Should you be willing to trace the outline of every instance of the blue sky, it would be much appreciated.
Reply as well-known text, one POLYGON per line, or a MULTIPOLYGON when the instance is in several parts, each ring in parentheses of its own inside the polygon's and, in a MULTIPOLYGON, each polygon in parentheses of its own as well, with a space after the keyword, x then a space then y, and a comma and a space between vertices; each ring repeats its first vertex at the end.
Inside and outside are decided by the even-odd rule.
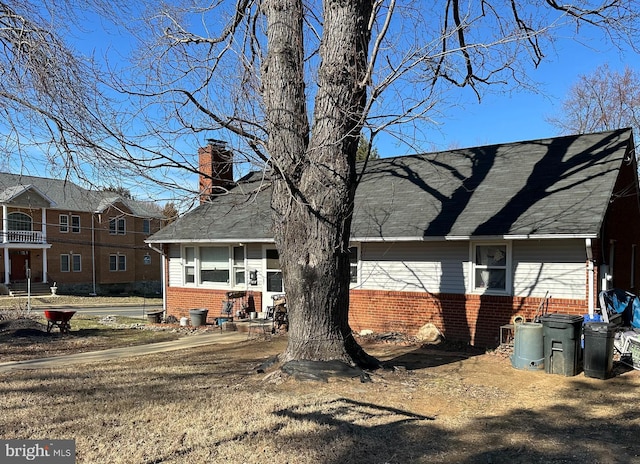
MULTIPOLYGON (((429 132, 429 143, 423 147, 424 151, 445 150, 452 147, 460 148, 560 136, 559 129, 546 122, 546 118, 561 111, 563 100, 571 87, 579 80, 579 76, 591 74, 597 67, 606 63, 613 70, 623 71, 625 64, 633 68, 639 63, 639 56, 628 50, 621 51, 609 45, 604 45, 593 39, 588 47, 571 39, 559 40, 554 50, 548 50, 548 56, 538 68, 531 71, 530 77, 539 84, 537 92, 524 90, 507 93, 494 89, 479 102, 470 89, 459 90, 460 102, 455 106, 450 107, 429 132)), ((382 137, 376 145, 382 157, 408 154, 410 149, 387 137, 382 137)))
MULTIPOLYGON (((628 51, 624 54, 612 46, 603 44, 598 35, 594 35, 586 45, 569 38, 555 40, 553 49, 545 48, 546 57, 538 68, 531 70, 529 77, 537 83, 537 92, 526 90, 507 92, 499 87, 491 87, 480 103, 471 89, 455 89, 450 93, 451 100, 438 108, 439 115, 422 135, 423 142, 417 146, 404 144, 389 136, 382 135, 377 138, 374 144, 381 156, 386 157, 432 151, 543 138, 559 135, 558 129, 547 123, 545 118, 560 111, 562 102, 571 86, 577 82, 580 75, 590 74, 599 66, 606 63, 613 70, 621 70, 627 65, 635 67, 639 56, 628 51)), ((108 32, 101 30, 106 24, 95 17, 88 16, 85 23, 86 30, 69 39, 83 53, 95 53, 99 58, 106 52, 112 59, 120 55, 126 55, 133 45, 132 41, 122 36, 113 28, 108 32)))
MULTIPOLYGON (((471 89, 454 89, 449 96, 456 101, 449 101, 437 108, 439 115, 432 126, 428 127, 420 144, 411 146, 399 142, 391 136, 381 134, 374 143, 382 157, 403 155, 423 151, 445 150, 454 147, 466 147, 551 137, 559 134, 559 130, 545 121, 547 117, 557 113, 561 110, 562 102, 572 85, 578 81, 580 75, 591 74, 597 67, 606 63, 613 70, 622 70, 626 64, 633 68, 638 62, 638 54, 627 50, 623 53, 612 45, 603 43, 601 31, 583 27, 580 32, 581 44, 571 37, 575 31, 570 28, 561 28, 552 32, 555 37, 552 49, 549 45, 543 47, 545 58, 536 70, 532 67, 529 78, 536 83, 537 92, 526 90, 506 92, 498 86, 490 86, 480 103, 471 89), (557 34, 567 34, 567 38, 558 38, 557 34)), ((113 28, 107 33, 101 30, 106 24, 102 21, 94 19, 88 23, 93 25, 93 31, 89 30, 89 39, 81 37, 77 44, 84 53, 94 52, 99 56, 108 51, 111 60, 119 54, 126 55, 132 46, 132 41, 118 35, 117 30, 113 28)))

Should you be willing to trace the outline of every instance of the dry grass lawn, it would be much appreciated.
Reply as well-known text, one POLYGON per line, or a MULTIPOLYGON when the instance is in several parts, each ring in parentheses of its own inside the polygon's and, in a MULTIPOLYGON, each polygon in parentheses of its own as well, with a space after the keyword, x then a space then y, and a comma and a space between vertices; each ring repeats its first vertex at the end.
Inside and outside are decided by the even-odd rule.
POLYGON ((300 382, 271 373, 259 374, 255 370, 266 358, 282 351, 287 339, 279 336, 271 340, 247 340, 234 345, 219 345, 68 368, 0 373, 1 435, 4 439, 76 439, 77 463, 149 464, 154 463, 393 463, 640 463, 640 405, 639 399, 640 371, 619 371, 614 379, 600 380, 582 376, 568 377, 513 369, 506 357, 489 353, 458 352, 435 348, 368 342, 366 349, 397 368, 372 373, 373 382, 361 383, 358 379, 327 382, 300 382))

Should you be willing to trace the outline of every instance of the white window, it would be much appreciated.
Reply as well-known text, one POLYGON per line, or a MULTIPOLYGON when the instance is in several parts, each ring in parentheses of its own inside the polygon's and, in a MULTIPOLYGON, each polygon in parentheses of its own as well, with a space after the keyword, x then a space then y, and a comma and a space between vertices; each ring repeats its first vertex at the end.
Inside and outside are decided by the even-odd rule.
POLYGON ((229 247, 225 246, 223 247, 200 247, 200 283, 210 282, 221 283, 229 283, 229 247))
POLYGON ((349 247, 350 273, 350 282, 355 284, 359 282, 359 248, 355 246, 349 247))
POLYGON ((68 254, 61 254, 60 257, 60 271, 63 272, 70 272, 70 255, 68 254))
POLYGON ((113 254, 109 256, 109 269, 114 272, 119 271, 126 271, 126 255, 120 254, 113 254))
POLYGON ((279 253, 277 249, 266 249, 266 291, 269 293, 282 293, 284 290, 282 272, 280 268, 279 257, 279 253))
POLYGON ((67 233, 69 230, 69 219, 68 215, 59 215, 59 231, 62 233, 67 233))
POLYGON ((124 235, 126 233, 125 218, 110 218, 109 223, 109 230, 110 234, 124 235))
POLYGON ((80 272, 82 271, 81 264, 81 255, 79 254, 72 254, 71 257, 72 271, 75 272, 80 272))
POLYGON ((80 233, 81 229, 80 224, 80 216, 76 215, 72 215, 71 218, 71 232, 74 233, 80 233))
POLYGON ((195 284, 195 247, 185 247, 183 257, 184 255, 184 280, 186 284, 195 284))
POLYGON ((151 265, 151 256, 149 254, 145 254, 143 258, 143 264, 146 265, 151 265))
POLYGON ((235 286, 244 285, 246 282, 245 257, 245 250, 244 246, 234 246, 233 249, 233 256, 232 261, 234 281, 233 283, 235 286))
POLYGON ((82 272, 81 261, 81 254, 60 254, 60 272, 82 272))
POLYGON ((511 248, 509 244, 505 243, 488 243, 484 244, 472 244, 472 260, 473 270, 472 275, 473 283, 472 287, 475 292, 492 293, 506 293, 510 290, 511 260, 511 248))
POLYGON ((12 212, 7 214, 8 224, 8 231, 32 231, 32 220, 30 216, 24 213, 20 212, 12 212))

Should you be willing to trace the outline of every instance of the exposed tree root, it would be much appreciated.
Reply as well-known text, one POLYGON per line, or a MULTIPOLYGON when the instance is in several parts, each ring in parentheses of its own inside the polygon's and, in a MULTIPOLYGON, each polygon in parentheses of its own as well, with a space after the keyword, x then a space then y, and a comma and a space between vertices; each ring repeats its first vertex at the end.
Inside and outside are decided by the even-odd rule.
MULTIPOLYGON (((292 360, 281 364, 277 355, 268 359, 257 368, 256 373, 267 373, 268 371, 281 372, 299 381, 304 381, 308 380, 315 381, 328 382, 332 378, 352 379, 359 378, 361 382, 371 382, 371 377, 363 368, 356 365, 352 365, 340 360, 317 361, 311 360, 292 360)), ((381 367, 380 363, 374 358, 367 355, 370 360, 375 360, 375 363, 370 363, 376 368, 381 367)))

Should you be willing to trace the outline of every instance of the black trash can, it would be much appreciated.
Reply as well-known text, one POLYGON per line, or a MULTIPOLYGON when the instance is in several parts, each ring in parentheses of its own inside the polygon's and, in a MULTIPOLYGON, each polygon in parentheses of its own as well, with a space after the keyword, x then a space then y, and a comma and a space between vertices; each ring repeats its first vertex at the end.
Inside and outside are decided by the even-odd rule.
POLYGON ((584 327, 584 356, 583 360, 585 376, 601 379, 606 379, 611 377, 613 369, 613 352, 616 324, 601 322, 587 322, 584 327))
POLYGON ((161 321, 162 311, 159 311, 155 312, 151 312, 147 313, 147 319, 149 323, 160 323, 161 321))
POLYGON ((208 309, 190 309, 189 313, 191 321, 191 326, 197 327, 199 326, 206 325, 206 321, 208 313, 208 309))
POLYGON ((541 317, 541 321, 543 325, 543 334, 544 354, 545 358, 544 365, 546 373, 568 376, 573 376, 578 374, 581 370, 582 366, 581 329, 584 317, 564 314, 549 314, 541 317))

